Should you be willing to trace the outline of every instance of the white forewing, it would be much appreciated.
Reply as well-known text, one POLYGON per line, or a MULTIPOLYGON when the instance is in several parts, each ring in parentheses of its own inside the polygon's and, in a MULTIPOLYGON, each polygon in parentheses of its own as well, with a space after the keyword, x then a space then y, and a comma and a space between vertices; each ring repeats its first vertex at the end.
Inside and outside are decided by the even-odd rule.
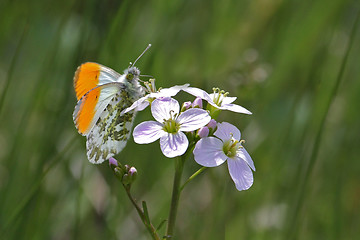
POLYGON ((113 82, 117 82, 118 79, 123 76, 112 69, 102 65, 99 66, 101 66, 100 69, 99 81, 98 86, 109 83, 113 82))

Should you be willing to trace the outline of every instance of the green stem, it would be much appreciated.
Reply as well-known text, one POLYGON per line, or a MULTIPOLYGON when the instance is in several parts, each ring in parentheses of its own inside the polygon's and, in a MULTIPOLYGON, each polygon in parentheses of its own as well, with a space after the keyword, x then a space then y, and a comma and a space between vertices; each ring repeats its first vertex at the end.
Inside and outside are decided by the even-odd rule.
POLYGON ((203 167, 198 170, 186 180, 186 182, 181 186, 180 191, 182 191, 185 186, 192 180, 201 173, 207 169, 207 167, 203 167))
POLYGON ((154 240, 160 240, 160 238, 157 233, 155 228, 151 223, 146 217, 144 212, 143 211, 139 206, 135 200, 132 196, 130 191, 130 187, 123 185, 130 200, 133 205, 137 211, 139 216, 146 227, 150 234, 154 240))
POLYGON ((178 158, 176 158, 175 163, 175 174, 173 184, 173 188, 172 197, 169 215, 166 234, 164 238, 168 239, 172 239, 174 231, 179 201, 181 190, 180 186, 181 182, 181 176, 182 176, 185 159, 185 153, 184 155, 178 158))

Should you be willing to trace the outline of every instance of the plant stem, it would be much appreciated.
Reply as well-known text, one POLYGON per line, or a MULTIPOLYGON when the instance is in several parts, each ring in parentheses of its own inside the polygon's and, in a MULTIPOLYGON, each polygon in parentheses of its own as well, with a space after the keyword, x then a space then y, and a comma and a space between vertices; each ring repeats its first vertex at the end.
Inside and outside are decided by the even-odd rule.
POLYGON ((185 186, 192 180, 201 173, 207 169, 207 167, 202 167, 198 170, 187 179, 185 183, 181 186, 180 191, 182 191, 185 186))
POLYGON ((181 178, 183 171, 184 163, 186 154, 183 155, 183 156, 176 158, 175 163, 175 174, 173 184, 173 188, 172 197, 169 215, 167 226, 167 230, 164 239, 172 239, 174 231, 176 219, 177 212, 179 201, 181 190, 180 186, 181 182, 181 178))
POLYGON ((146 217, 143 211, 139 206, 135 200, 132 196, 130 191, 130 187, 123 185, 130 200, 133 205, 136 209, 143 223, 146 227, 150 234, 154 240, 160 240, 160 238, 157 233, 155 228, 151 223, 146 217))

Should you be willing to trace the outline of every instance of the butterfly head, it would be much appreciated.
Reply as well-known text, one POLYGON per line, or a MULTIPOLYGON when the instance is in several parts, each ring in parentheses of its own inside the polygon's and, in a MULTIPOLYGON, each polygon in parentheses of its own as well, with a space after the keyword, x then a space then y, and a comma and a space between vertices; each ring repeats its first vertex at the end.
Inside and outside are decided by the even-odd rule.
POLYGON ((125 77, 127 81, 131 82, 132 81, 134 80, 132 79, 138 79, 140 74, 140 70, 138 68, 134 67, 130 67, 126 70, 125 71, 126 77, 125 77))

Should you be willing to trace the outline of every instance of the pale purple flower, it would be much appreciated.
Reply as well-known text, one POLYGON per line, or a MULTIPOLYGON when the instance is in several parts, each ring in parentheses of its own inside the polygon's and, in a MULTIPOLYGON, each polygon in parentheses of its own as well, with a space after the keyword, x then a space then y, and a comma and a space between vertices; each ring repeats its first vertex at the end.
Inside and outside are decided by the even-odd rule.
POLYGON ((213 167, 218 166, 227 161, 230 175, 236 186, 239 191, 249 189, 253 183, 253 175, 252 170, 256 171, 254 164, 249 154, 242 145, 241 134, 239 130, 233 125, 224 121, 223 123, 218 123, 217 129, 214 133, 215 137, 207 137, 199 140, 196 145, 193 152, 195 161, 199 164, 206 167, 213 167))
POLYGON ((218 89, 219 88, 214 88, 214 92, 210 94, 201 89, 193 87, 187 87, 183 89, 182 90, 196 97, 199 97, 207 102, 216 108, 222 110, 229 110, 234 112, 248 114, 252 114, 252 113, 243 107, 239 105, 233 104, 233 103, 236 99, 236 97, 227 97, 228 93, 218 89))
POLYGON ((165 156, 170 158, 182 155, 186 152, 189 143, 187 137, 183 132, 187 132, 194 131, 206 125, 211 119, 207 111, 197 108, 191 108, 179 114, 180 108, 178 101, 169 97, 167 98, 158 98, 153 101, 151 105, 151 112, 156 121, 148 121, 141 123, 135 127, 133 134, 134 140, 136 143, 145 144, 153 142, 160 138, 160 146, 162 151, 165 156))
POLYGON ((185 84, 183 85, 176 85, 172 87, 168 88, 163 88, 156 92, 152 92, 148 94, 134 102, 131 106, 127 108, 122 111, 122 114, 126 113, 132 110, 138 111, 142 111, 143 110, 148 106, 149 106, 151 101, 154 99, 162 97, 170 97, 174 96, 180 91, 188 87, 189 85, 190 84, 185 84))

